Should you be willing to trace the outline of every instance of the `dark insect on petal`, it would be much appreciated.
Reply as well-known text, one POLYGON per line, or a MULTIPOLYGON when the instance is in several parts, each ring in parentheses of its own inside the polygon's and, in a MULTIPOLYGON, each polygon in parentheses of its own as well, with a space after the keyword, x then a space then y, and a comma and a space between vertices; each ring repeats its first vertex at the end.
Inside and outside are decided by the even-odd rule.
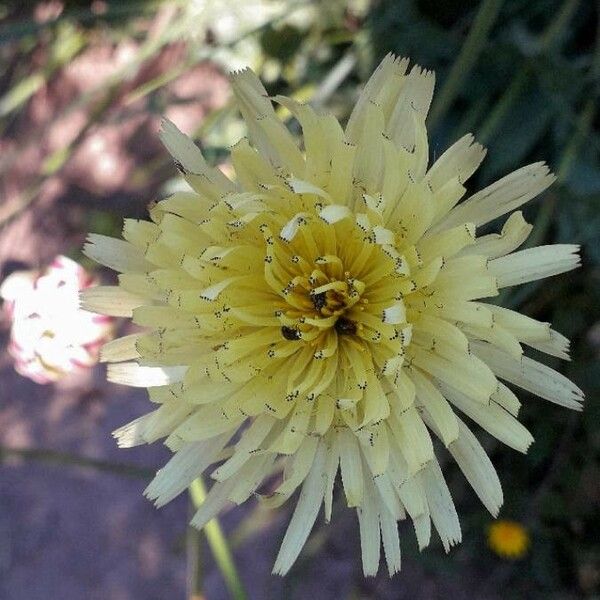
POLYGON ((301 336, 300 332, 296 329, 290 327, 284 326, 282 326, 281 329, 282 336, 286 339, 291 341, 298 340, 299 340, 301 336))
POLYGON ((338 334, 343 335, 352 335, 356 334, 357 329, 356 324, 352 321, 344 317, 340 317, 336 322, 334 327, 338 334))
POLYGON ((325 291, 317 294, 311 294, 311 296, 312 302, 316 310, 320 310, 325 306, 326 302, 326 295, 325 291))

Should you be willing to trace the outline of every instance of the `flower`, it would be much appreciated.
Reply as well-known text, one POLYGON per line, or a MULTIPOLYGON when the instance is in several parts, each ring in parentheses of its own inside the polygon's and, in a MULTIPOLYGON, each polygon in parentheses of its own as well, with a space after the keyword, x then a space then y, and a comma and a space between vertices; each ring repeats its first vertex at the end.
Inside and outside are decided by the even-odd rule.
POLYGON ((466 183, 486 154, 467 134, 430 165, 425 119, 433 92, 433 74, 388 55, 366 85, 344 131, 335 118, 280 95, 273 100, 288 109, 303 129, 303 150, 276 116, 271 101, 257 77, 249 69, 233 74, 233 90, 250 134, 230 150, 237 181, 208 166, 197 147, 170 122, 165 122, 161 137, 193 191, 178 193, 156 204, 149 213, 153 222, 125 220, 122 241, 91 234, 85 251, 91 258, 120 272, 118 286, 90 289, 84 296, 84 306, 106 314, 130 317, 148 331, 111 342, 102 350, 110 381, 147 388, 157 409, 114 432, 120 445, 127 447, 162 439, 176 453, 144 492, 160 506, 171 500, 207 469, 215 482, 191 523, 200 528, 230 501, 239 504, 257 492, 268 506, 280 506, 301 486, 300 496, 273 569, 284 575, 297 558, 323 505, 326 522, 331 519, 333 490, 339 472, 347 504, 357 510, 365 575, 374 575, 378 568, 382 542, 390 575, 401 568, 397 521, 411 517, 420 549, 429 544, 432 521, 446 550, 461 540, 460 524, 434 449, 431 432, 453 456, 484 505, 496 517, 503 498, 499 480, 487 455, 455 408, 515 450, 525 452, 534 438, 515 418, 521 403, 502 380, 563 406, 580 410, 583 394, 568 378, 523 354, 523 345, 567 359, 568 341, 547 324, 480 300, 498 295, 499 289, 568 271, 578 265, 577 246, 555 245, 516 251, 532 229, 516 209, 548 187, 555 179, 542 162, 526 166, 460 202, 466 183), (500 233, 477 236, 478 227, 511 212, 500 233), (262 484, 283 470, 274 490, 262 484))
POLYGON ((112 318, 93 314, 79 309, 79 291, 97 283, 79 264, 64 256, 57 256, 45 271, 18 271, 6 278, 0 289, 0 296, 5 300, 4 307, 12 323, 10 340, 8 351, 15 360, 15 369, 22 375, 31 379, 37 383, 44 384, 59 380, 71 372, 85 370, 97 362, 100 348, 110 337, 112 330, 112 318))
POLYGON ((530 541, 528 533, 524 526, 515 521, 507 520, 500 520, 490 525, 488 531, 488 543, 490 547, 495 553, 501 557, 509 559, 518 559, 523 557, 529 547, 530 541))

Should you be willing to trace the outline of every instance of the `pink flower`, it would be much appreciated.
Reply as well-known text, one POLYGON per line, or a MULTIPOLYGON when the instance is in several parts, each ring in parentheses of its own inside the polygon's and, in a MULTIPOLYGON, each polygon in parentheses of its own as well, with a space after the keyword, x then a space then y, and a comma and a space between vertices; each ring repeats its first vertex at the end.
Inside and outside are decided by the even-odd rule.
POLYGON ((100 347, 112 337, 112 318, 81 310, 79 304, 79 291, 97 284, 96 280, 74 261, 64 256, 57 256, 45 271, 24 271, 16 272, 7 277, 0 288, 0 296, 5 300, 4 307, 12 322, 11 335, 8 351, 15 360, 15 369, 22 375, 42 384, 53 382, 72 372, 84 370, 97 363, 100 347))

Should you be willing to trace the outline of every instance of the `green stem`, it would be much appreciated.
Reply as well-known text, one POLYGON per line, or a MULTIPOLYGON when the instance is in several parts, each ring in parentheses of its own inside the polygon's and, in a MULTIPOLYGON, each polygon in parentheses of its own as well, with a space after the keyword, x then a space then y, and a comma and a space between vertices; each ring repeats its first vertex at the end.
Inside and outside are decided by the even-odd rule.
POLYGON ((478 141, 484 144, 488 143, 492 136, 496 131, 510 109, 520 95, 528 80, 529 76, 529 66, 525 65, 519 71, 494 107, 492 111, 480 129, 477 136, 478 141))
POLYGON ((481 5, 466 39, 456 60, 452 66, 444 84, 439 93, 429 116, 429 125, 432 129, 444 116, 460 90, 462 83, 475 65, 480 54, 487 42, 488 35, 495 22, 503 2, 502 0, 484 0, 481 5))
MULTIPOLYGON (((480 129, 477 137, 480 142, 484 144, 488 143, 522 92, 532 73, 533 62, 529 59, 524 62, 485 122, 480 129)), ((568 25, 580 0, 565 0, 559 12, 540 35, 538 42, 538 53, 548 52, 555 44, 559 42, 563 32, 568 25)))
POLYGON ((582 142, 587 136, 594 118, 596 102, 595 97, 588 100, 578 118, 575 126, 575 130, 566 148, 558 168, 557 177, 560 182, 564 182, 568 175, 577 155, 582 142))
MULTIPOLYGON (((572 136, 568 143, 558 168, 557 179, 559 183, 564 183, 575 160, 581 144, 586 137, 592 124, 595 113, 596 100, 593 98, 588 100, 579 116, 572 136)), ((557 197, 552 194, 542 205, 538 213, 532 232, 523 246, 523 249, 537 246, 542 243, 552 223, 553 214, 557 204, 557 197)), ((494 298, 495 303, 500 304, 504 303, 513 306, 520 306, 538 286, 540 282, 533 282, 512 292, 503 289, 498 297, 494 298)))
POLYGON ((451 139, 457 139, 461 137, 465 134, 474 131, 478 122, 479 122, 488 109, 490 101, 489 96, 484 95, 472 103, 471 107, 467 110, 455 129, 451 139))
MULTIPOLYGON (((214 518, 206 524, 203 530, 205 534, 210 548, 218 567, 222 574, 229 592, 234 600, 246 600, 247 596, 238 573, 226 538, 217 518, 214 518)), ((189 491, 194 507, 199 508, 206 498, 207 493, 206 488, 202 479, 198 478, 190 486, 189 491)))
POLYGON ((581 0, 565 0, 559 12, 542 34, 539 39, 540 49, 545 52, 551 49, 554 44, 560 42, 563 33, 570 22, 572 17, 581 0))
POLYGON ((164 0, 129 0, 120 5, 116 3, 108 3, 106 12, 100 15, 88 8, 84 9, 74 9, 65 11, 56 19, 44 22, 37 22, 30 18, 24 18, 20 20, 10 22, 0 27, 0 47, 29 36, 40 38, 43 31, 47 29, 54 29, 65 21, 74 21, 84 26, 99 21, 122 21, 128 18, 144 16, 154 14, 159 7, 164 4, 164 0))
POLYGON ((9 458, 17 458, 59 465, 66 465, 92 468, 97 470, 125 476, 134 478, 151 479, 155 474, 155 470, 134 465, 90 458, 70 453, 47 449, 13 448, 9 448, 0 446, 0 463, 9 458))
MULTIPOLYGON (((203 551, 203 542, 201 532, 191 526, 188 526, 186 536, 186 547, 188 578, 188 596, 189 600, 200 600, 204 598, 202 592, 203 570, 203 563, 202 559, 203 551)), ((188 520, 192 519, 195 509, 190 499, 189 504, 189 515, 188 520)))

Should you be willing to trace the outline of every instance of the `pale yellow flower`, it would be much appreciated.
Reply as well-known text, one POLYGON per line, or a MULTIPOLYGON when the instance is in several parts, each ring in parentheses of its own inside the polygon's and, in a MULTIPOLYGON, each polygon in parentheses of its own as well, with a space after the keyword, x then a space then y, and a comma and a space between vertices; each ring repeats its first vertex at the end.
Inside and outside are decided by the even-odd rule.
POLYGON ((523 525, 514 521, 501 519, 490 525, 488 531, 488 543, 490 547, 495 553, 504 558, 513 559, 518 559, 524 556, 529 546, 530 542, 529 534, 523 525))
POLYGON ((555 179, 543 163, 527 165, 461 202, 465 182, 480 165, 486 151, 467 134, 430 165, 425 119, 433 93, 434 75, 388 55, 367 83, 344 131, 335 118, 281 96, 273 99, 292 113, 304 130, 301 148, 277 117, 263 86, 249 69, 232 75, 233 89, 250 134, 231 150, 236 181, 208 166, 196 146, 167 121, 161 136, 193 191, 173 195, 151 209, 151 222, 126 220, 122 241, 91 234, 87 255, 120 272, 118 287, 97 288, 84 295, 84 304, 92 310, 131 318, 148 331, 116 340, 103 348, 111 382, 148 388, 157 409, 115 432, 122 447, 164 439, 175 455, 145 491, 160 506, 185 490, 192 480, 207 470, 216 483, 191 523, 200 528, 229 502, 244 503, 274 471, 284 474, 272 493, 260 496, 269 506, 280 506, 301 486, 299 499, 274 567, 276 573, 285 574, 299 554, 322 507, 329 522, 335 483, 339 472, 347 504, 358 511, 364 573, 372 576, 378 569, 382 542, 390 575, 401 568, 397 520, 412 519, 420 549, 429 544, 432 521, 446 550, 461 540, 460 524, 435 453, 449 451, 488 510, 495 516, 502 502, 502 489, 490 460, 455 408, 512 448, 525 452, 533 439, 516 418, 520 402, 502 380, 563 406, 580 410, 583 393, 563 375, 524 355, 523 345, 567 359, 568 341, 548 325, 480 300, 497 296, 499 289, 568 271, 579 265, 576 245, 543 246, 515 252, 532 229, 517 209, 549 186, 555 179), (477 228, 510 212, 500 234, 477 236, 477 228), (442 442, 435 452, 431 432, 442 442))

